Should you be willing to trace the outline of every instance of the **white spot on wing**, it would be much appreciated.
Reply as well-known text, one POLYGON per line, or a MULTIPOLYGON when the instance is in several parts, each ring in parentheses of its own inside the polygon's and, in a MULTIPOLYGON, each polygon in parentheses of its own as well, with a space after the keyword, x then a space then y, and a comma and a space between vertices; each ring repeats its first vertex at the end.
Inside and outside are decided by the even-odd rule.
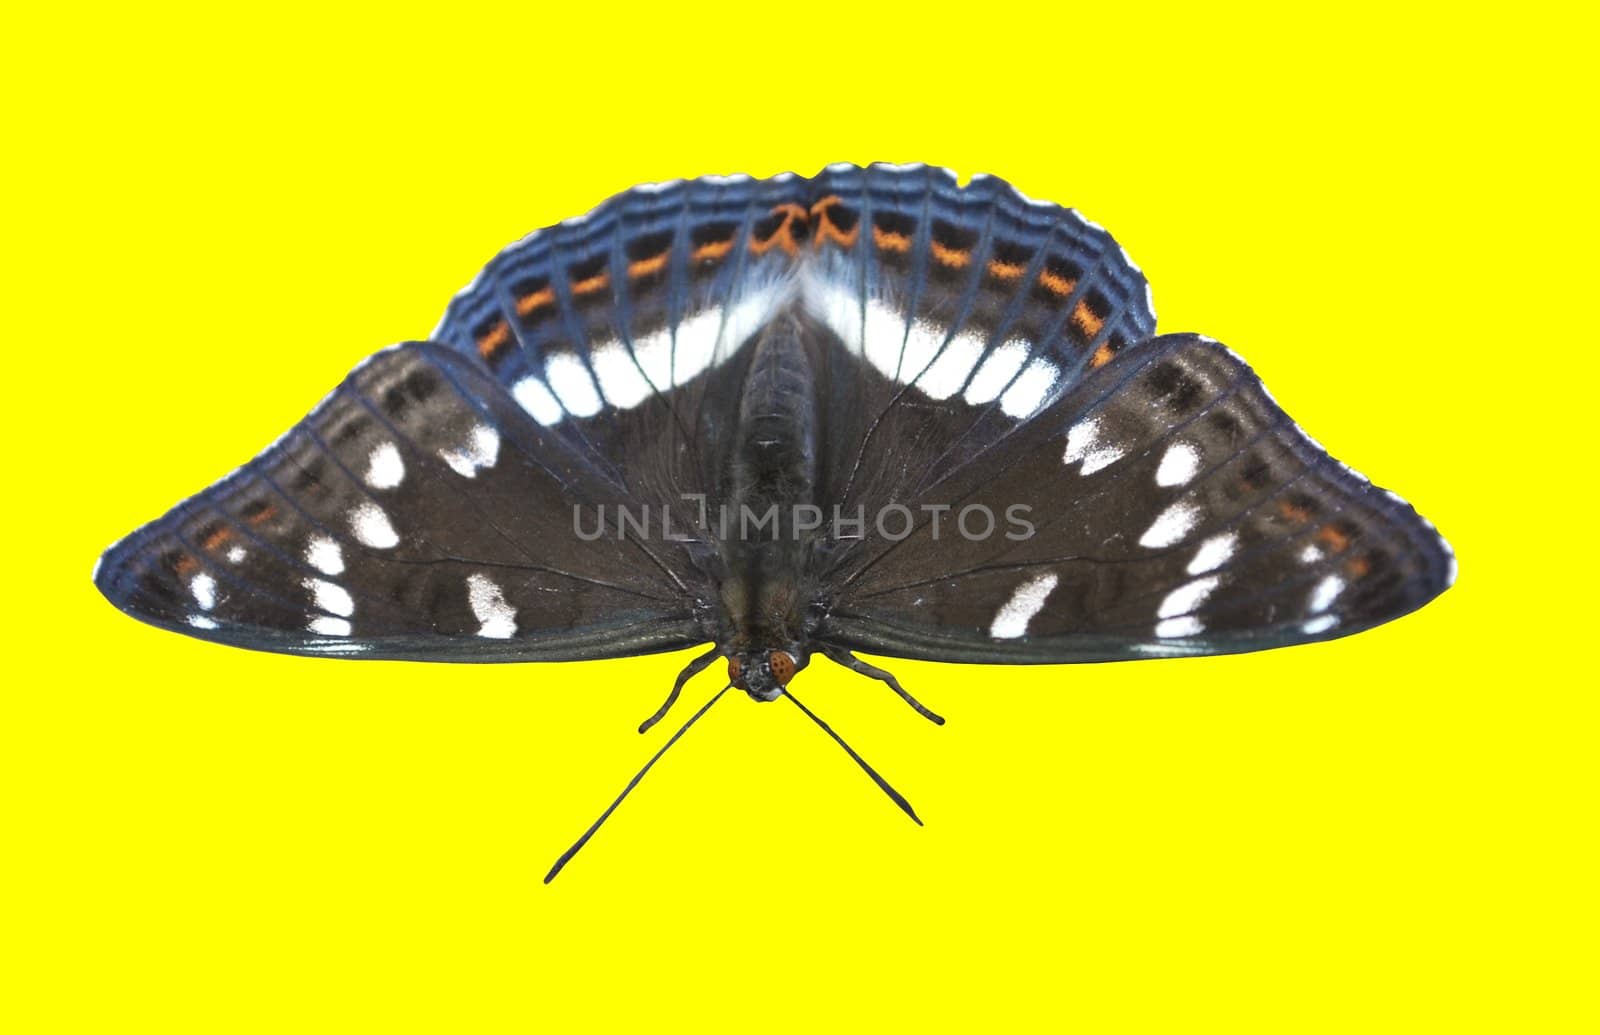
POLYGON ((1011 382, 1028 357, 1027 343, 1017 340, 1009 340, 991 350, 974 375, 963 396, 969 404, 976 405, 986 404, 998 398, 1011 382))
POLYGON ((545 373, 551 389, 565 410, 580 418, 592 417, 601 410, 603 405, 601 398, 588 371, 580 359, 573 353, 563 352, 550 356, 546 363, 545 373))
MULTIPOLYGON (((962 332, 951 339, 930 366, 920 374, 916 381, 917 388, 930 398, 936 400, 948 399, 960 391, 984 354, 985 341, 970 332, 962 332)), ((935 330, 923 320, 913 324, 911 334, 937 334, 935 330)))
POLYGON ((510 638, 516 631, 516 609, 508 604, 500 587, 485 575, 475 573, 468 576, 467 581, 470 608, 480 624, 478 635, 489 638, 510 638))
POLYGON ((735 353, 744 342, 759 330, 770 320, 780 298, 779 289, 769 286, 750 292, 731 307, 717 343, 715 361, 719 363, 735 353))
MULTIPOLYGON (((946 333, 929 321, 917 320, 904 329, 904 350, 895 376, 900 383, 917 382, 926 395, 926 387, 921 384, 920 378, 941 355, 940 349, 946 345, 946 333)), ((904 326, 904 318, 897 315, 896 319, 904 326)), ((869 334, 873 330, 869 322, 869 334)))
POLYGON ((664 328, 639 337, 634 343, 634 357, 645 379, 659 391, 668 391, 672 385, 672 355, 673 339, 671 328, 664 328))
POLYGON ((1191 614, 1179 617, 1164 619, 1158 622, 1155 628, 1155 635, 1159 638, 1178 638, 1196 635, 1204 631, 1204 625, 1191 614))
POLYGON ((1197 575, 1216 569, 1228 561, 1238 548, 1238 535, 1232 531, 1210 537, 1203 541, 1186 569, 1188 574, 1197 575))
POLYGON ((1314 635, 1334 627, 1337 623, 1337 617, 1333 615, 1321 615, 1302 624, 1303 632, 1314 635))
POLYGON ((312 594, 314 605, 323 611, 346 618, 353 614, 355 604, 349 593, 341 586, 336 583, 322 579, 308 578, 302 581, 304 586, 312 594))
POLYGON ((1099 424, 1096 418, 1086 418, 1073 425, 1068 432, 1063 462, 1069 465, 1083 459, 1094 445, 1099 435, 1099 424))
POLYGON ((196 614, 192 614, 186 617, 187 623, 196 628, 210 630, 216 629, 219 625, 216 621, 204 615, 196 614))
POLYGON ((1314 614, 1327 610, 1339 594, 1346 587, 1343 579, 1334 575, 1328 575, 1318 582, 1313 589, 1308 602, 1308 609, 1314 614))
MULTIPOLYGON (((866 307, 864 328, 857 331, 863 335, 864 354, 868 361, 887 378, 895 379, 898 371, 905 370, 909 378, 921 372, 921 366, 909 370, 913 361, 907 353, 910 342, 905 317, 882 303, 873 300, 866 307)), ((926 366, 927 358, 923 358, 922 366, 926 366)))
POLYGON ((308 623, 308 630, 326 636, 349 636, 353 627, 347 619, 323 615, 315 617, 308 623))
POLYGON ((369 487, 380 489, 393 489, 402 483, 405 473, 404 463, 397 447, 392 443, 386 442, 374 448, 369 456, 365 480, 369 487))
POLYGON ((512 389, 512 393, 517 402, 541 425, 550 426, 560 421, 564 414, 560 404, 542 381, 532 376, 526 376, 516 382, 512 389))
POLYGON ((497 431, 488 425, 480 424, 473 427, 468 445, 460 449, 439 450, 439 457, 458 474, 467 478, 474 478, 479 470, 493 467, 497 460, 501 440, 497 431))
POLYGON ((619 341, 612 340, 600 345, 591 352, 590 363, 604 397, 612 406, 625 409, 634 407, 652 395, 651 387, 625 346, 619 341))
POLYGON ((226 555, 227 559, 230 563, 237 564, 242 562, 245 558, 247 554, 243 547, 235 545, 230 548, 226 555))
POLYGON ((1095 473, 1120 459, 1125 454, 1115 446, 1107 446, 1091 453, 1086 457, 1080 470, 1080 475, 1086 476, 1095 473))
POLYGON ((368 501, 361 504, 352 511, 350 517, 352 530, 357 539, 365 545, 381 549, 391 548, 399 543, 399 538, 386 513, 375 503, 368 501))
POLYGON ((1026 633, 1028 625, 1043 607, 1049 595, 1058 584, 1059 578, 1056 574, 1046 574, 1025 582, 1017 587, 1010 598, 1001 606, 992 623, 989 634, 992 638, 1003 639, 1019 638, 1026 633))
POLYGON ((1092 474, 1121 459, 1124 454, 1121 449, 1113 445, 1101 446, 1099 440, 1101 429, 1097 418, 1085 418, 1069 429, 1063 463, 1070 466, 1081 461, 1080 475, 1092 474))
MULTIPOLYGON (((804 296, 806 308, 838 336, 848 351, 860 354, 863 347, 863 314, 859 297, 828 279, 810 282, 804 296)), ((904 323, 902 319, 900 334, 895 335, 893 343, 897 356, 900 343, 904 336, 904 323)), ((886 343, 881 340, 876 343, 879 348, 886 347, 886 343)))
POLYGON ((1199 520, 1199 508, 1191 503, 1177 502, 1164 509, 1140 538, 1139 544, 1152 549, 1170 546, 1182 540, 1199 520))
POLYGON ((672 357, 672 385, 683 385, 711 366, 716 353, 717 337, 722 325, 722 309, 711 307, 681 321, 676 329, 674 353, 672 357))
POLYGON ((1194 478, 1200 467, 1200 453, 1192 444, 1185 442, 1175 442, 1169 446, 1162 458, 1155 476, 1158 485, 1165 487, 1184 485, 1194 478))
POLYGON ((1200 606, 1219 585, 1221 579, 1217 576, 1205 576, 1183 584, 1168 593, 1163 599, 1157 610, 1157 618, 1166 619, 1186 615, 1200 606))
POLYGON ((1041 356, 1032 360, 1001 396, 1000 405, 1003 412, 1012 417, 1021 420, 1029 418, 1039 410, 1059 378, 1059 371, 1055 364, 1041 356))
POLYGON ((211 611, 216 605, 216 584, 214 578, 208 574, 202 572, 193 576, 189 583, 189 589, 199 607, 205 611, 211 611))
POLYGON ((337 542, 323 535, 313 535, 308 542, 305 553, 305 559, 312 566, 327 575, 337 575, 343 572, 345 567, 340 546, 337 542))

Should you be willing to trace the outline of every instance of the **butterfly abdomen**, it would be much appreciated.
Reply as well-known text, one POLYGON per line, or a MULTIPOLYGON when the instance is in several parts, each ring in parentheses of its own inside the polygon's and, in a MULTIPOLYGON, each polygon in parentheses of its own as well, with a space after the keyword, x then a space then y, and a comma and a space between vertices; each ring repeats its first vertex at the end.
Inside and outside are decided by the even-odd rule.
POLYGON ((799 578, 810 540, 820 534, 822 512, 816 497, 817 428, 815 379, 804 344, 809 327, 801 318, 786 316, 775 321, 758 338, 739 402, 736 444, 722 496, 730 502, 720 535, 730 583, 722 593, 728 621, 740 646, 784 646, 798 638, 805 604, 799 578))
POLYGON ((740 506, 763 510, 778 507, 780 524, 790 524, 793 506, 814 503, 817 428, 815 382, 803 344, 805 329, 800 319, 782 318, 769 327, 757 342, 739 406, 739 433, 727 497, 740 506))

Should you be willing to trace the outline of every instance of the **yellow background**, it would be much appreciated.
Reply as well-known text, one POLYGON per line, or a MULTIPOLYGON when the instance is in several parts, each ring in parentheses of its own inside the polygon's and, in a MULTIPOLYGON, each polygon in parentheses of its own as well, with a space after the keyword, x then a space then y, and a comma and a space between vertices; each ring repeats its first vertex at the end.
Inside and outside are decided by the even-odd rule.
MULTIPOLYGON (((4 780, 5 1010, 11 1031, 1313 1031, 1578 1031, 1593 1000, 1593 564, 1593 113, 1587 30, 1529 3, 1484 11, 1341 5, 1297 16, 1051 3, 1028 7, 840 6, 470 7, 420 19, 396 9, 74 10, 45 23, 13 10, 5 34, 6 415, 4 780), (879 687, 821 662, 803 676, 804 697, 914 801, 928 825, 915 829, 794 709, 729 698, 690 734, 554 886, 539 877, 665 735, 634 736, 684 658, 542 666, 448 667, 268 657, 165 634, 118 615, 89 585, 100 548, 254 454, 373 349, 429 332, 448 298, 502 245, 639 181, 735 170, 760 175, 877 158, 992 172, 1108 226, 1152 278, 1162 328, 1214 334, 1249 358, 1290 412, 1337 455, 1411 499, 1458 547, 1461 583, 1421 613, 1352 639, 1253 656, 1069 668, 893 667, 950 725, 936 730, 879 687)), ((709 675, 686 694, 692 708, 716 688, 709 675)))

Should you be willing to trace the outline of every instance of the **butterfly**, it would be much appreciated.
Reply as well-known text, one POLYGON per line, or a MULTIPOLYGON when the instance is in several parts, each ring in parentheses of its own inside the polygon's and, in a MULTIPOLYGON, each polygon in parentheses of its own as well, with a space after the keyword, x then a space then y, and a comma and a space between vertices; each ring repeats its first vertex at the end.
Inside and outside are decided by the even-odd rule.
POLYGON ((1451 547, 1406 503, 1332 458, 1278 407, 1249 366, 1219 342, 1194 334, 1158 334, 1147 281, 1109 234, 1069 209, 1030 200, 1000 180, 922 166, 832 166, 813 178, 710 177, 637 187, 504 249, 451 303, 430 339, 397 345, 366 359, 310 413, 254 460, 106 550, 94 582, 117 608, 156 626, 239 647, 306 655, 469 662, 601 659, 712 645, 684 668, 642 733, 665 715, 690 677, 726 658, 728 683, 672 736, 545 878, 551 880, 670 746, 732 687, 764 702, 786 697, 826 731, 913 820, 912 806, 791 692, 791 680, 818 655, 885 684, 930 720, 942 722, 887 673, 855 654, 987 664, 1084 662, 1252 651, 1349 635, 1415 610, 1451 585, 1456 571, 1451 547))

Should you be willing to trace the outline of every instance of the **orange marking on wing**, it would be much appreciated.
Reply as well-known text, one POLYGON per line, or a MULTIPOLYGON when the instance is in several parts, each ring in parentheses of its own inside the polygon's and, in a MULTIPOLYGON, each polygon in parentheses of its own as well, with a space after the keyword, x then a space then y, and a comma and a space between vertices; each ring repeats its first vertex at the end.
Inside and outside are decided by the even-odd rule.
POLYGON ((696 261, 721 259, 726 256, 733 246, 733 241, 729 240, 707 242, 697 247, 692 254, 692 259, 696 261))
POLYGON ((798 253, 798 249, 788 234, 786 224, 764 241, 751 238, 749 248, 751 255, 761 256, 776 246, 781 248, 787 253, 792 255, 798 253))
POLYGON ((859 238, 860 230, 859 223, 850 230, 848 234, 842 234, 835 232, 834 239, 840 243, 843 248, 853 248, 859 238))
POLYGON ((174 564, 174 568, 179 576, 185 576, 199 569, 200 565, 199 561, 191 555, 183 554, 178 557, 174 564))
POLYGON ((1341 552, 1347 548, 1350 542, 1350 537, 1345 533, 1331 525, 1325 525, 1317 531, 1316 538, 1327 546, 1335 553, 1341 552))
POLYGON ((910 238, 906 235, 873 226, 874 242, 879 249, 902 253, 909 251, 911 244, 910 238))
POLYGON ((858 239, 860 227, 859 222, 847 233, 839 229, 828 216, 828 211, 842 201, 837 195, 831 195, 813 204, 810 215, 816 222, 817 234, 812 246, 821 248, 825 240, 831 240, 848 249, 854 246, 858 239))
POLYGON ((1369 559, 1365 557, 1356 557, 1347 562, 1346 569, 1353 577, 1360 578, 1368 574, 1371 569, 1371 563, 1369 559))
POLYGON ((267 504, 247 517, 247 521, 253 525, 260 525, 276 516, 277 512, 277 507, 273 504, 267 504))
POLYGON ((206 550, 214 550, 232 539, 234 535, 233 530, 227 526, 221 526, 209 534, 201 543, 206 550))
POLYGON ((628 277, 635 279, 653 274, 660 271, 667 263, 669 256, 669 251, 664 251, 657 255, 632 262, 628 267, 628 277))
POLYGON ((1070 295, 1077 285, 1075 279, 1058 275, 1048 270, 1043 270, 1039 275, 1038 280, 1040 284, 1055 294, 1063 296, 1070 295))
POLYGON ((795 203, 786 203, 773 207, 771 214, 784 213, 784 219, 771 235, 764 240, 759 239, 752 233, 750 241, 750 252, 758 256, 764 254, 775 246, 780 248, 787 254, 793 256, 799 253, 799 245, 793 234, 793 227, 797 219, 803 223, 807 220, 807 211, 795 203))
POLYGON ((481 356, 485 359, 489 359, 508 342, 510 335, 509 328, 505 320, 500 320, 486 333, 478 339, 477 346, 481 356))
POLYGON ((1015 263, 1007 263, 1000 260, 991 260, 988 264, 988 273, 998 279, 1007 281, 1016 280, 1024 274, 1026 268, 1023 264, 1015 263))
POLYGON ((1309 512, 1306 508, 1286 499, 1278 501, 1277 509, 1284 518, 1297 522, 1303 522, 1309 518, 1309 512))
POLYGON ((1108 341, 1101 344, 1091 358, 1089 365, 1091 369, 1096 369, 1104 365, 1110 361, 1115 352, 1110 342, 1108 341))
POLYGON ((592 294, 605 289, 609 284, 609 273, 603 270, 592 276, 580 281, 573 282, 570 287, 573 296, 582 296, 592 294))
POLYGON ((840 202, 840 197, 836 194, 830 194, 815 205, 811 206, 811 216, 815 217, 825 213, 840 202))
POLYGON ((519 298, 516 303, 516 309, 518 314, 525 317, 540 308, 555 304, 555 293, 553 287, 546 287, 519 298))
POLYGON ((841 231, 829 221, 825 219, 818 225, 815 247, 821 247, 825 239, 838 243, 842 247, 847 249, 854 247, 859 235, 859 225, 853 228, 847 233, 841 231))
POLYGON ((1093 313, 1085 301, 1080 300, 1071 317, 1072 321, 1084 334, 1086 338, 1093 339, 1104 326, 1104 320, 1093 313))
POLYGON ((948 247, 933 239, 930 243, 933 257, 943 265, 953 268, 963 268, 971 262, 971 254, 969 250, 953 249, 948 247))

